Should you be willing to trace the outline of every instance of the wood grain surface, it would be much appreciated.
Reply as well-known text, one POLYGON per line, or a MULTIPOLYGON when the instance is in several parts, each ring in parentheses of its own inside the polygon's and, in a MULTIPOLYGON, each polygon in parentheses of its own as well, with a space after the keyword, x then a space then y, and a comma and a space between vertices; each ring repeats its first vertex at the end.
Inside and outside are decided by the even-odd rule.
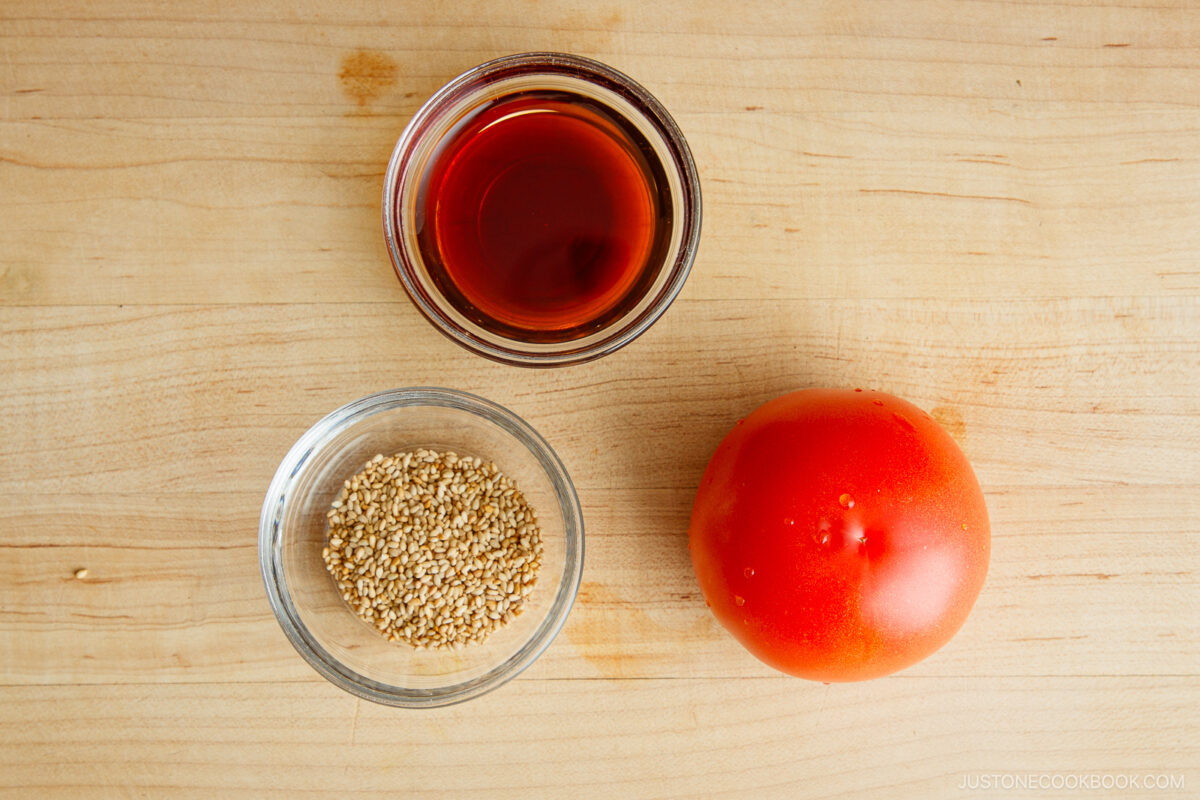
POLYGON ((0 9, 0 797, 286 797, 891 798, 1194 797, 1200 790, 1200 7, 1188 2, 754 2, 162 3, 7 2, 0 9), (509 407, 535 425, 561 455, 578 487, 589 536, 583 588, 566 627, 545 655, 515 682, 470 703, 427 713, 360 702, 322 680, 290 647, 270 612, 259 576, 255 533, 264 490, 286 449, 322 414, 377 389, 428 383, 477 392, 509 407), (632 346, 594 364, 534 373, 480 360, 440 337, 404 298, 382 243, 379 202, 383 169, 400 130, 426 97, 460 71, 498 55, 547 48, 598 58, 630 74, 664 101, 691 143, 704 187, 704 234, 692 277, 668 315, 632 346), (733 421, 777 393, 821 384, 893 391, 931 412, 965 449, 984 487, 995 533, 989 581, 966 627, 943 651, 897 676, 863 684, 826 686, 781 676, 751 658, 707 613, 684 548, 692 495, 709 455, 733 421))

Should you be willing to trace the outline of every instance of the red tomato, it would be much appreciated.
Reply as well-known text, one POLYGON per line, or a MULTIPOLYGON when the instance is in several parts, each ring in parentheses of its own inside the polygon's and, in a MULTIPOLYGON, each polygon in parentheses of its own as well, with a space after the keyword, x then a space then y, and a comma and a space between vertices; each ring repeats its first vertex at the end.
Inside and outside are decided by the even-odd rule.
POLYGON ((693 566, 706 599, 716 617, 752 654, 783 672, 820 681, 851 681, 880 677, 912 665, 944 645, 962 626, 984 582, 990 551, 989 524, 983 495, 970 465, 950 436, 927 414, 904 400, 879 392, 815 389, 786 394, 759 407, 724 438, 708 465, 695 500, 689 534, 693 566))

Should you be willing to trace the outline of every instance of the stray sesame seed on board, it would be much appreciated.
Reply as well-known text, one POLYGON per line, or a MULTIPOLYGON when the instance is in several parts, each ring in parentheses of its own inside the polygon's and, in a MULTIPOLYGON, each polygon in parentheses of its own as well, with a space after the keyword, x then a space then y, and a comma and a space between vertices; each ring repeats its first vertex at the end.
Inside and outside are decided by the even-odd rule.
POLYGON ((542 557, 542 543, 535 513, 513 481, 490 462, 422 449, 386 457, 378 453, 348 480, 327 514, 329 528, 322 557, 344 600, 365 621, 391 641, 403 641, 418 648, 456 647, 480 641, 521 613, 536 580, 542 557))

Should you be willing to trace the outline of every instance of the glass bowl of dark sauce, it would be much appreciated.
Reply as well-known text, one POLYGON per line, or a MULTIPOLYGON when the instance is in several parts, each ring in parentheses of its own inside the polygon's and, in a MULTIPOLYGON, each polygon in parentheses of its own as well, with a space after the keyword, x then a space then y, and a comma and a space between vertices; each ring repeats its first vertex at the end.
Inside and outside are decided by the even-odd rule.
POLYGON ((660 317, 682 288, 694 259, 699 239, 701 206, 698 176, 684 137, 661 103, 630 78, 598 62, 562 53, 532 53, 505 57, 476 67, 450 82, 424 104, 400 136, 387 171, 383 203, 385 236, 395 271, 418 310, 442 332, 466 348, 497 361, 526 366, 554 366, 587 361, 611 353, 635 339, 660 317))

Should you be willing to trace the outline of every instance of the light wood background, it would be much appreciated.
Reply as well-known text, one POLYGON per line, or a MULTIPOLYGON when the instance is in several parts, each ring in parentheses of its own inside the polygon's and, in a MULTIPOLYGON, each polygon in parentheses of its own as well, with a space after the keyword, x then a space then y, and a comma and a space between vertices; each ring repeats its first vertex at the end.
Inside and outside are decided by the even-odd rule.
POLYGON ((0 796, 9 797, 294 797, 322 793, 413 798, 936 798, 1064 796, 1062 792, 961 790, 980 775, 1167 776, 1167 789, 1087 790, 1070 796, 1197 797, 1200 783, 1200 6, 1189 2, 583 2, 95 3, 51 1, 0 4, 0 796), (299 434, 330 409, 374 390, 430 383, 482 393, 524 415, 559 451, 577 483, 588 526, 584 587, 566 628, 542 659, 513 683, 468 704, 427 713, 359 703, 316 676, 289 646, 270 613, 258 573, 256 534, 260 502, 276 465, 299 434), (399 131, 426 96, 459 72, 494 56, 539 48, 594 56, 636 77, 670 108, 689 139, 704 183, 704 236, 691 280, 663 321, 630 348, 592 365, 533 373, 482 361, 441 338, 408 304, 382 245, 379 205, 382 172, 399 131), (995 534, 988 583, 965 629, 940 653, 900 675, 866 684, 825 686, 780 676, 749 657, 707 614, 683 546, 692 495, 708 456, 734 420, 777 393, 812 385, 861 386, 897 393, 932 412, 963 446, 985 488, 995 534))

